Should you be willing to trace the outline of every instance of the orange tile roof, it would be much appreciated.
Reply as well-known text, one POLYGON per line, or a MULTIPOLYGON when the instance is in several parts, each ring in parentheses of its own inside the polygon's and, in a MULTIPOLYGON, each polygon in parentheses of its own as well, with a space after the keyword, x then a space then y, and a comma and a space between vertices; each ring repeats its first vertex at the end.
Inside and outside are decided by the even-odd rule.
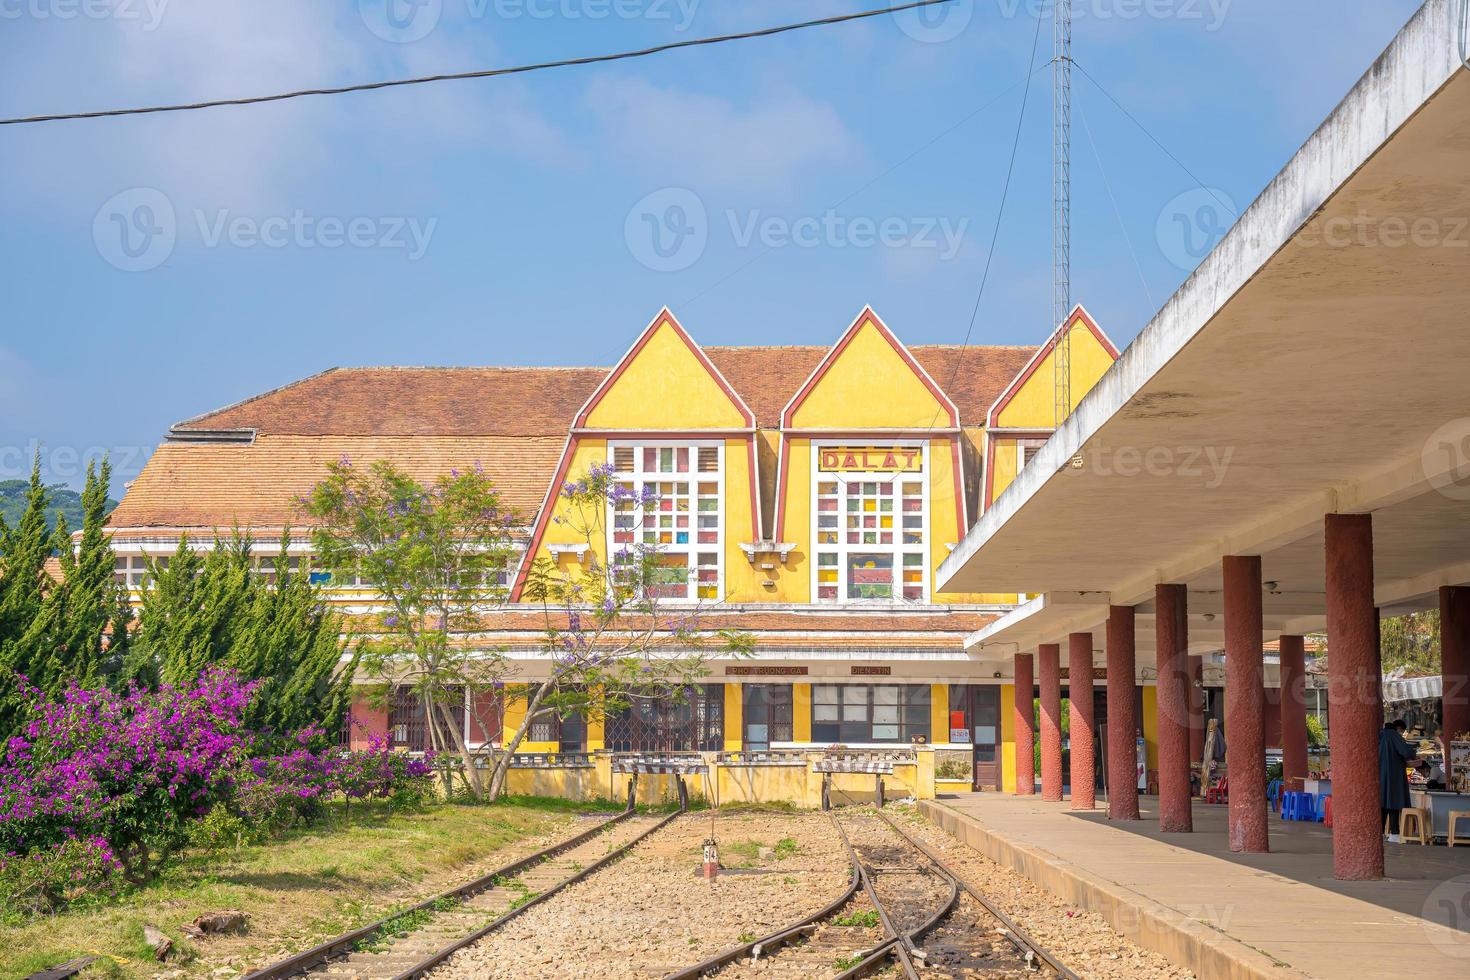
MULTIPOLYGON (((1035 354, 1036 347, 921 345, 908 348, 915 358, 957 405, 963 425, 982 426, 992 404, 1035 354)), ((704 347, 705 353, 752 409, 761 427, 778 427, 781 410, 811 374, 830 348, 818 346, 762 346, 754 347, 704 347)))
POLYGON ((278 527, 304 524, 295 501, 325 475, 325 464, 346 457, 365 462, 388 458, 419 480, 429 481, 456 468, 466 469, 480 463, 499 489, 505 505, 529 517, 538 508, 564 444, 563 436, 303 436, 262 434, 252 444, 166 443, 160 445, 108 521, 113 528, 169 527, 186 528, 278 527))
MULTIPOLYGON (((506 504, 528 516, 534 514, 554 474, 562 445, 575 414, 611 369, 596 367, 372 367, 332 369, 178 424, 171 431, 176 438, 207 430, 255 430, 254 444, 169 441, 159 447, 110 520, 112 528, 199 528, 260 527, 302 523, 293 502, 321 477, 325 463, 345 455, 362 461, 388 457, 420 479, 431 479, 453 468, 481 463, 501 489, 506 504)), ((780 412, 828 350, 820 346, 706 347, 710 359, 748 403, 762 428, 778 426, 780 412)), ((1034 347, 920 346, 909 350, 956 403, 966 426, 983 425, 989 406, 1034 353, 1034 347)))

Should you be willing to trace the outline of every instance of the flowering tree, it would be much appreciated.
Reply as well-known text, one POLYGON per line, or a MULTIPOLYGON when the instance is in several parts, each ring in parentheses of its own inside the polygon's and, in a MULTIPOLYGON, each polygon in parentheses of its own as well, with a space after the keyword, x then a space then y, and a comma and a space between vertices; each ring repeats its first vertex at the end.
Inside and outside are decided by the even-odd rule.
MULTIPOLYGON (((705 645, 716 639, 725 650, 739 653, 750 649, 749 636, 729 631, 703 632, 692 607, 668 615, 659 600, 675 575, 688 575, 687 570, 674 570, 656 546, 627 544, 605 561, 607 515, 614 510, 656 506, 657 499, 619 483, 611 466, 597 466, 560 489, 557 525, 586 544, 587 566, 565 571, 547 558, 536 559, 528 569, 523 596, 541 607, 544 619, 541 647, 548 675, 526 680, 504 650, 461 642, 482 629, 484 614, 509 598, 499 582, 510 565, 516 518, 501 507, 497 492, 479 467, 451 473, 426 487, 382 460, 363 471, 345 459, 328 467, 328 475, 303 501, 303 509, 318 527, 312 536, 318 560, 338 574, 354 574, 373 585, 387 611, 359 637, 362 667, 388 681, 409 687, 425 706, 432 745, 458 754, 466 788, 476 796, 502 793, 512 757, 536 721, 552 716, 599 716, 638 699, 677 699, 706 674, 705 645), (494 753, 487 786, 477 766, 486 749, 472 753, 464 738, 463 713, 466 703, 477 713, 502 712, 508 683, 516 685, 527 707, 520 725, 504 734, 502 752, 494 753)), ((492 730, 493 719, 480 717, 481 730, 492 730)))
POLYGON ((586 546, 587 566, 566 572, 550 559, 537 557, 528 571, 524 596, 542 605, 545 619, 543 650, 548 676, 525 685, 525 717, 514 732, 505 732, 503 753, 497 760, 492 779, 492 794, 503 788, 511 758, 537 719, 552 716, 604 716, 639 700, 683 699, 708 673, 708 652, 712 645, 728 656, 747 656, 754 645, 750 635, 739 631, 702 629, 697 605, 673 608, 663 597, 689 593, 689 568, 673 563, 658 546, 633 540, 622 544, 605 559, 599 557, 608 547, 607 518, 612 512, 634 513, 657 508, 660 500, 650 486, 640 494, 619 479, 613 465, 594 465, 585 475, 560 487, 561 511, 553 520, 586 546))
POLYGON ((10 860, 21 854, 38 861, 83 842, 101 864, 116 864, 133 880, 145 880, 187 836, 190 823, 229 793, 231 768, 243 757, 247 743, 241 720, 253 689, 225 670, 210 670, 186 686, 164 686, 154 692, 134 688, 123 696, 103 688, 69 687, 56 702, 33 688, 25 688, 28 721, 5 745, 0 765, 0 852, 10 860))
POLYGON ((505 589, 499 583, 511 557, 512 523, 490 481, 477 468, 450 473, 426 487, 384 460, 362 470, 345 458, 328 466, 328 475, 300 503, 315 526, 312 537, 317 562, 337 577, 370 583, 385 611, 358 628, 357 645, 362 669, 410 689, 423 705, 433 749, 458 755, 465 788, 474 796, 484 795, 484 783, 465 738, 463 715, 466 698, 493 688, 505 672, 505 658, 499 650, 473 650, 456 642, 456 635, 478 630, 481 614, 505 600, 505 589))

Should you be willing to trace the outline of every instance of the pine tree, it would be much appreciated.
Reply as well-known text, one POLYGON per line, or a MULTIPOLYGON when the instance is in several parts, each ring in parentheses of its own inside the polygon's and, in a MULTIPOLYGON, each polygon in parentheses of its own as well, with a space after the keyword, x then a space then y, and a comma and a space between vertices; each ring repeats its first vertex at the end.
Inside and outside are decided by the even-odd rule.
POLYGON ((27 677, 36 665, 31 662, 26 638, 44 605, 49 581, 44 565, 54 546, 54 539, 47 527, 48 490, 41 481, 39 451, 35 458, 26 496, 25 510, 14 529, 0 521, 0 741, 11 734, 18 718, 20 677, 27 677))
POLYGON ((242 679, 259 682, 259 689, 247 713, 247 724, 255 730, 286 735, 312 724, 322 725, 331 736, 340 733, 349 703, 353 662, 343 662, 342 621, 326 607, 320 589, 305 572, 291 572, 284 559, 276 560, 274 582, 255 568, 250 539, 237 534, 228 540, 218 538, 209 552, 197 552, 185 540, 168 562, 151 563, 136 629, 130 637, 122 677, 146 684, 187 682, 206 667, 217 664, 235 669, 242 679))

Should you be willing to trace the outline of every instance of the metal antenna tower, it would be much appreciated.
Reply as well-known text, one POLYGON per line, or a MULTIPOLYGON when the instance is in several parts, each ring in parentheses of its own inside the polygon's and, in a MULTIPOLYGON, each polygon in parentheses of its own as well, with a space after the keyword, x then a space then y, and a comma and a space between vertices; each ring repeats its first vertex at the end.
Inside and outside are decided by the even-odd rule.
POLYGON ((1064 323, 1071 311, 1070 276, 1070 189, 1072 30, 1072 0, 1054 0, 1053 187, 1054 197, 1053 248, 1054 269, 1052 326, 1064 325, 1053 354, 1055 395, 1055 425, 1059 427, 1071 412, 1071 368, 1070 331, 1064 323))

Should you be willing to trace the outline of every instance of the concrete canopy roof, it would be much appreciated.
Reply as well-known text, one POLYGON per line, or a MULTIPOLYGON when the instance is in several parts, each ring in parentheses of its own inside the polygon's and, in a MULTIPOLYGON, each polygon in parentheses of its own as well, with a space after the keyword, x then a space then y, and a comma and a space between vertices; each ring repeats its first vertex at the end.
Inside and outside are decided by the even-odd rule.
POLYGON ((1233 554, 1262 555, 1268 633, 1320 630, 1324 606, 1323 516, 1328 513, 1373 513, 1377 598, 1382 607, 1422 607, 1440 585, 1470 582, 1470 122, 1470 73, 1461 66, 1450 0, 1430 0, 970 532, 939 569, 941 591, 1024 591, 1042 596, 973 636, 971 645, 1025 650, 1104 623, 1107 604, 1142 606, 1138 643, 1151 639, 1150 603, 1156 583, 1185 583, 1190 590, 1192 640, 1219 648, 1219 631, 1203 614, 1221 588, 1220 557, 1233 554))

